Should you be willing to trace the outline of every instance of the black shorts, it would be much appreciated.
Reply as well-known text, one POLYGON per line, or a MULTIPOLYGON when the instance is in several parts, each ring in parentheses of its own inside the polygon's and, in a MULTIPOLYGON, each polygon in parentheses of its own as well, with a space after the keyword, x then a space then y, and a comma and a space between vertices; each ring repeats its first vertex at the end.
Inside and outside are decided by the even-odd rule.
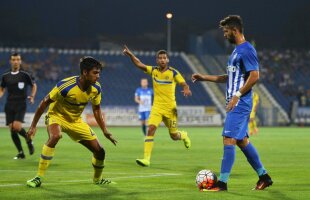
POLYGON ((26 103, 22 102, 23 103, 17 103, 7 102, 5 106, 6 121, 6 125, 8 125, 12 123, 13 121, 17 121, 24 122, 24 119, 26 111, 26 103))

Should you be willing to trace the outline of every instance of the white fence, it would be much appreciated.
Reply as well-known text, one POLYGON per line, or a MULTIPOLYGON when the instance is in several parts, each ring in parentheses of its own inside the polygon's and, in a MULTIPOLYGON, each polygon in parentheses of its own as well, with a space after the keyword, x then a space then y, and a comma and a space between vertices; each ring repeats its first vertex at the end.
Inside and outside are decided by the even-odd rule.
MULTIPOLYGON (((222 122, 221 115, 217 113, 213 112, 208 112, 207 108, 203 106, 178 106, 178 126, 221 126, 222 122)), ((108 106, 103 108, 105 115, 106 122, 108 126, 139 126, 140 124, 137 112, 137 108, 133 106, 108 106)), ((96 126, 97 124, 93 115, 91 108, 86 108, 82 116, 85 121, 92 126, 96 126)), ((29 127, 35 113, 26 113, 24 126, 29 127)), ((3 127, 5 126, 5 114, 0 112, 0 126, 3 127)), ((44 116, 42 116, 37 126, 44 126, 44 116)))

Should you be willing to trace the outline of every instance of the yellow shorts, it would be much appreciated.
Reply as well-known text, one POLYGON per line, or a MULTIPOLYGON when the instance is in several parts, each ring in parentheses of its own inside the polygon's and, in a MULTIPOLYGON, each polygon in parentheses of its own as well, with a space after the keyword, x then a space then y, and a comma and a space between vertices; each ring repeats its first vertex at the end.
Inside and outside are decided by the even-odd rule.
POLYGON ((148 125, 153 125, 157 127, 159 126, 162 121, 164 122, 165 126, 169 129, 169 133, 176 133, 177 131, 177 110, 176 108, 171 110, 172 111, 165 111, 161 109, 158 109, 153 107, 151 111, 148 123, 148 125))
POLYGON ((56 124, 60 125, 62 132, 64 132, 68 134, 72 140, 76 141, 77 142, 84 140, 93 140, 97 138, 96 134, 95 133, 88 124, 81 120, 77 122, 69 122, 60 117, 59 117, 52 115, 46 115, 45 120, 45 124, 48 126, 52 124, 56 124))

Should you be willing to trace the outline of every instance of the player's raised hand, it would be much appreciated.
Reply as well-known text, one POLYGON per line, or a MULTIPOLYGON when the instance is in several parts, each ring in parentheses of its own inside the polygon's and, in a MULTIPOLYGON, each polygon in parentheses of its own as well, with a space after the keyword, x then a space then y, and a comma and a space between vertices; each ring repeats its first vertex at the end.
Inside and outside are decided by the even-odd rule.
POLYGON ((193 83, 197 81, 201 81, 204 80, 203 75, 198 73, 194 73, 194 75, 193 73, 191 79, 193 83))
POLYGON ((104 133, 105 137, 108 139, 116 146, 117 140, 115 140, 112 136, 112 134, 107 131, 105 132, 104 133))
POLYGON ((132 53, 126 45, 124 45, 123 53, 124 55, 128 55, 128 56, 132 55, 132 53))
POLYGON ((34 137, 36 132, 36 128, 34 127, 30 127, 29 130, 28 130, 26 135, 27 137, 28 138, 32 140, 34 137))

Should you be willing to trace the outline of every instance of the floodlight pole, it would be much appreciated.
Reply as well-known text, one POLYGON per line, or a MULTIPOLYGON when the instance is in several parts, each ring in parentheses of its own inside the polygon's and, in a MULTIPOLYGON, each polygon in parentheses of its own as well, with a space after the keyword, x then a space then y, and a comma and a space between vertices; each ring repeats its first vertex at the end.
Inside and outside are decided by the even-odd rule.
POLYGON ((170 12, 166 14, 167 22, 167 52, 170 53, 171 51, 171 20, 173 16, 172 13, 171 14, 170 12))

